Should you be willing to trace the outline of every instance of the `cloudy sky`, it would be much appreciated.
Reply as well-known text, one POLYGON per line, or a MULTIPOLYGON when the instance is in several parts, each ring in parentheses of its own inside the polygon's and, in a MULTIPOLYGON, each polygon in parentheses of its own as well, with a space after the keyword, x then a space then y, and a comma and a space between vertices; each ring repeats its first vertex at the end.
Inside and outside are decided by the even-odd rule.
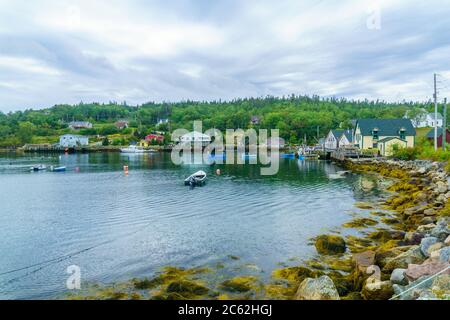
POLYGON ((257 1, 249 0, 185 0, 127 1, 0 0, 0 111, 45 107, 60 103, 124 101, 132 105, 149 101, 205 100, 268 95, 313 94, 361 99, 408 100, 427 100, 431 98, 433 73, 438 71, 441 96, 450 92, 450 1, 446 0, 366 0, 304 0, 257 1))

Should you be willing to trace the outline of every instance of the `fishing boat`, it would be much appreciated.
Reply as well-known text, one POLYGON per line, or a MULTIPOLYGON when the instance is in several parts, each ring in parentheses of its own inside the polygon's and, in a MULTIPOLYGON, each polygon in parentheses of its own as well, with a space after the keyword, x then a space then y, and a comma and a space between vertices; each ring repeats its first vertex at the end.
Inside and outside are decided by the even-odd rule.
POLYGON ((208 155, 208 159, 211 160, 226 160, 226 154, 224 153, 220 153, 222 154, 212 154, 208 155))
POLYGON ((35 172, 42 171, 46 170, 48 168, 45 165, 41 164, 37 165, 35 165, 31 167, 31 171, 35 172))
POLYGON ((51 166, 51 168, 50 168, 52 172, 64 172, 66 171, 66 167, 64 166, 55 167, 51 166))
POLYGON ((242 159, 245 160, 256 159, 257 157, 257 155, 255 154, 242 154, 242 159))
POLYGON ((206 181, 206 173, 203 171, 198 171, 190 176, 184 180, 185 185, 196 186, 203 185, 206 181))
POLYGON ((285 154, 281 154, 281 158, 288 159, 295 159, 295 153, 287 154, 289 153, 283 153, 285 154))
POLYGON ((145 153, 146 151, 145 149, 139 146, 133 145, 128 146, 130 147, 120 149, 122 153, 134 153, 132 154, 139 153, 145 153))

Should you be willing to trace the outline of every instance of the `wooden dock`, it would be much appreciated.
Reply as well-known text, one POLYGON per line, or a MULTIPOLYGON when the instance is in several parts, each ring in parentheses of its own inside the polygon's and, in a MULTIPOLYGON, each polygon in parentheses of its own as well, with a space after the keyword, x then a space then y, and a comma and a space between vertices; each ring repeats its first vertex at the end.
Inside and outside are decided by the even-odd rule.
POLYGON ((378 154, 370 151, 358 149, 359 148, 339 148, 339 149, 331 151, 330 156, 332 160, 344 161, 348 159, 372 158, 378 157, 378 154))

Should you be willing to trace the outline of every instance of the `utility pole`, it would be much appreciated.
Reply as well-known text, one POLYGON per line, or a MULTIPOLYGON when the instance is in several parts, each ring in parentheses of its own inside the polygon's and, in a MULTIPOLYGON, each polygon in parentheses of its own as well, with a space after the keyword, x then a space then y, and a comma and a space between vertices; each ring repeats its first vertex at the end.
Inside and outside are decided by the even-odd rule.
POLYGON ((435 108, 434 127, 434 146, 436 152, 438 148, 437 137, 438 132, 437 121, 438 112, 437 93, 437 75, 435 72, 434 77, 434 100, 435 108))
POLYGON ((444 152, 446 149, 446 145, 447 127, 447 98, 444 99, 443 116, 443 123, 442 130, 443 128, 442 139, 442 145, 444 152))

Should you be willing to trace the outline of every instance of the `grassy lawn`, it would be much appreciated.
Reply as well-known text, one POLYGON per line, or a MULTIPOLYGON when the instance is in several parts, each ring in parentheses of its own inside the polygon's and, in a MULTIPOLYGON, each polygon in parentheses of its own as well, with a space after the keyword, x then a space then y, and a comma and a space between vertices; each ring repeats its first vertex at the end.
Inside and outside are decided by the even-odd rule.
POLYGON ((424 128, 416 128, 416 137, 417 139, 421 138, 425 138, 428 133, 432 128, 428 127, 424 128))

